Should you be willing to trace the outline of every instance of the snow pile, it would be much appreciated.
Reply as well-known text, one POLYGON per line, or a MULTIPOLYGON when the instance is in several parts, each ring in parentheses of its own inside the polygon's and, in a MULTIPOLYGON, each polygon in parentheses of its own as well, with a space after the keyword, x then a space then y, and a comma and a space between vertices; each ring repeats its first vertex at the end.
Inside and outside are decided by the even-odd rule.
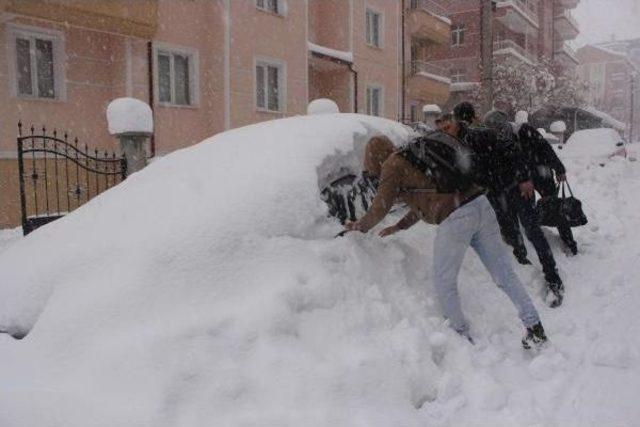
POLYGON ((589 106, 584 108, 584 110, 593 115, 601 119, 603 124, 611 127, 617 130, 622 131, 626 130, 626 124, 613 118, 612 116, 593 107, 589 106))
POLYGON ((107 114, 108 128, 110 134, 115 135, 125 133, 144 133, 149 134, 153 133, 153 116, 150 106, 144 102, 134 98, 118 98, 109 103, 106 113, 107 114))
POLYGON ((329 99, 321 98, 322 99, 317 99, 310 102, 307 108, 307 114, 310 115, 333 114, 340 112, 338 105, 334 101, 329 99))
POLYGON ((441 108, 438 105, 434 104, 425 104, 422 109, 423 113, 434 114, 441 114, 442 112, 441 108))
POLYGON ((609 128, 598 128, 578 131, 573 133, 572 135, 563 146, 559 154, 562 159, 571 159, 581 162, 581 164, 601 162, 614 154, 620 147, 615 146, 621 141, 620 135, 614 130, 609 128))
POLYGON ((397 143, 407 136, 406 127, 381 119, 338 113, 278 120, 223 133, 197 146, 168 155, 66 217, 35 232, 0 254, 0 325, 34 329, 20 342, 0 334, 0 424, 4 427, 68 426, 277 426, 630 425, 640 418, 636 392, 640 383, 640 325, 636 315, 640 297, 636 271, 640 256, 640 220, 637 215, 640 194, 639 163, 613 160, 610 167, 593 169, 570 161, 566 163, 575 194, 582 199, 591 224, 574 231, 582 254, 572 259, 562 255, 556 230, 548 231, 567 289, 566 305, 554 310, 542 306, 540 266, 517 268, 540 310, 552 343, 540 355, 525 353, 518 347, 522 329, 514 310, 470 251, 460 275, 460 294, 477 343, 474 347, 448 329, 432 296, 431 265, 434 228, 422 224, 385 240, 372 235, 350 234, 340 239, 331 238, 341 227, 326 219, 317 184, 321 168, 342 155, 358 157, 353 148, 373 134, 386 133, 397 143))

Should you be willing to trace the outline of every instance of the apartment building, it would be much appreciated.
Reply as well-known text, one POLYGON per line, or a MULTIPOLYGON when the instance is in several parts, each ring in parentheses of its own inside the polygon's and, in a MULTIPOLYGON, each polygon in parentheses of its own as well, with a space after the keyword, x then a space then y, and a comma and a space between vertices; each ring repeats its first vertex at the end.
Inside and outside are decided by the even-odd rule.
POLYGON ((161 155, 193 144, 215 133, 256 122, 306 113, 307 103, 314 98, 326 97, 336 100, 342 112, 357 112, 398 119, 401 112, 400 22, 402 2, 385 0, 142 0, 84 1, 62 0, 0 0, 0 142, 0 227, 16 226, 20 221, 16 141, 18 121, 67 131, 82 142, 99 149, 114 148, 117 142, 107 132, 105 109, 111 100, 125 95, 141 99, 153 106, 155 133, 150 155, 161 155))
POLYGON ((640 109, 637 104, 640 94, 638 77, 639 69, 626 52, 617 51, 601 45, 588 45, 579 49, 577 53, 580 63, 578 67, 578 77, 589 84, 588 103, 597 109, 608 114, 616 120, 627 125, 627 136, 631 128, 632 116, 635 139, 640 129, 640 109), (632 115, 632 105, 634 110, 632 115))
MULTIPOLYGON (((493 53, 495 61, 514 61, 520 63, 534 64, 542 57, 551 58, 564 67, 574 70, 578 63, 575 53, 567 42, 576 38, 579 33, 579 27, 569 11, 578 5, 579 0, 493 0, 493 53)), ((438 0, 439 5, 445 8, 451 21, 451 38, 449 44, 432 50, 428 53, 429 62, 443 69, 447 69, 452 83, 450 105, 465 97, 468 92, 479 85, 481 72, 479 67, 482 37, 480 1, 472 0, 438 0)))

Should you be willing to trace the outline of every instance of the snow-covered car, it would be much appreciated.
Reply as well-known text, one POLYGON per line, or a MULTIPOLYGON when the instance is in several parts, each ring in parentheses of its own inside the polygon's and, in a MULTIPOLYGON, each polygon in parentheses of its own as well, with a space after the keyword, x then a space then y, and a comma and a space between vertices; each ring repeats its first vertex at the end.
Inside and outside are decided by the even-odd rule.
POLYGON ((625 141, 620 136, 614 129, 606 128, 598 128, 578 131, 574 133, 565 144, 557 147, 560 158, 564 160, 570 160, 590 164, 597 164, 603 166, 611 159, 617 157, 621 157, 626 158, 628 154, 625 141))

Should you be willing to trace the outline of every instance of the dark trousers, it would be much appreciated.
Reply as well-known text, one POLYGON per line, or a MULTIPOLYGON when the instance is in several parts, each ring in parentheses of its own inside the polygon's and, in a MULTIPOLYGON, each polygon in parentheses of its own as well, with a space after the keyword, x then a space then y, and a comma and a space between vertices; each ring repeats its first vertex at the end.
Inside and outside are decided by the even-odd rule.
POLYGON ((535 209, 534 200, 526 200, 520 194, 520 189, 516 185, 514 188, 500 192, 489 192, 487 196, 495 211, 504 241, 511 246, 516 257, 526 257, 527 252, 519 226, 521 222, 528 239, 534 246, 543 269, 547 282, 559 284, 561 280, 557 272, 555 260, 550 247, 540 227, 535 209))

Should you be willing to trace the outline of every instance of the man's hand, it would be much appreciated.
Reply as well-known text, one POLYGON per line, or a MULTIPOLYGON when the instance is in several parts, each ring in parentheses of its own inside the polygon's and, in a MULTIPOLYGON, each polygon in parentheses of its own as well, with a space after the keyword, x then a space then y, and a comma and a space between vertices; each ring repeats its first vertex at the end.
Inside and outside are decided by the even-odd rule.
POLYGON ((380 231, 379 234, 380 237, 386 237, 391 235, 394 234, 400 230, 401 229, 397 226, 399 225, 392 225, 394 226, 387 227, 380 231))
POLYGON ((558 174, 556 177, 558 182, 565 182, 566 180, 566 175, 564 174, 558 174))
POLYGON ((528 180, 530 181, 526 181, 519 184, 519 189, 522 197, 528 200, 534 197, 534 187, 532 181, 528 180))
POLYGON ((361 227, 358 221, 353 222, 349 221, 347 221, 344 226, 345 226, 345 229, 349 231, 361 231, 361 227))

